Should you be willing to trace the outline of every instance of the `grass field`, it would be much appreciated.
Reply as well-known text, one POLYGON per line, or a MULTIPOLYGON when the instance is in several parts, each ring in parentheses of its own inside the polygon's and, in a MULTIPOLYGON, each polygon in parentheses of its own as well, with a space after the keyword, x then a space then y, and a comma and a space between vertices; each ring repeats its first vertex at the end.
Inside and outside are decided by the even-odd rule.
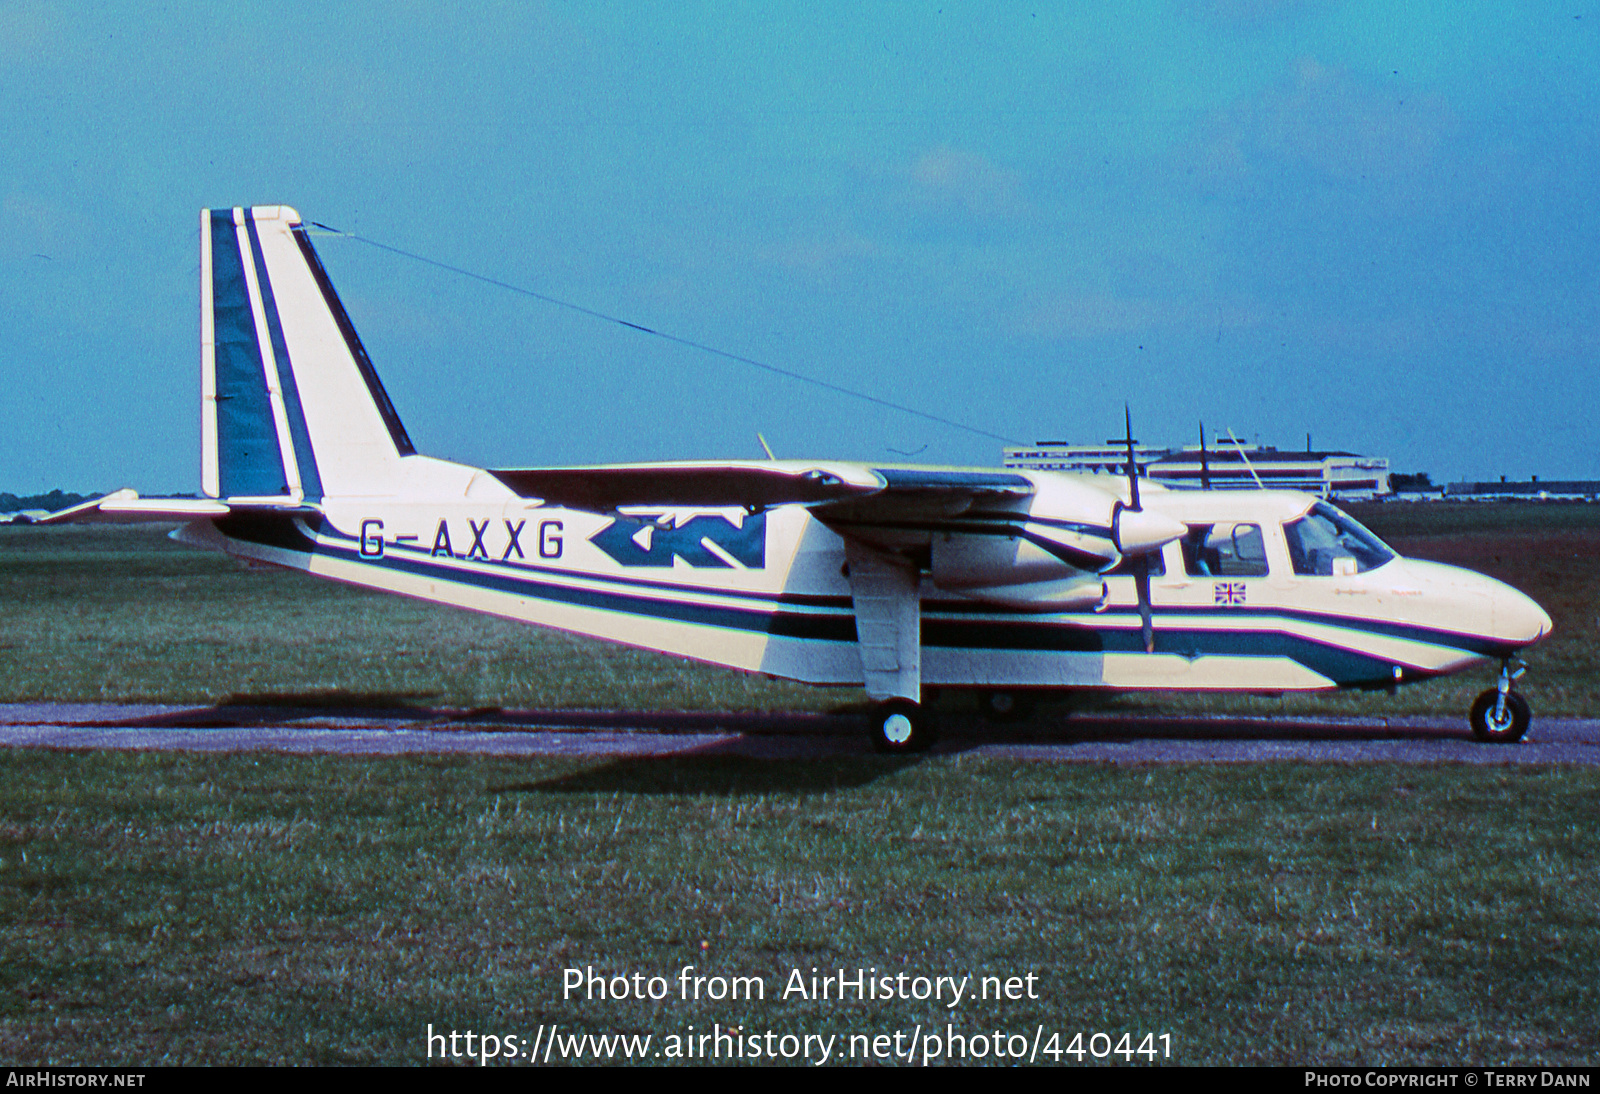
MULTIPOLYGON (((0 751, 0 1052, 9 1063, 424 1062, 426 1027, 526 1036, 554 1022, 566 1033, 650 1033, 653 1047, 709 1023, 844 1037, 953 1026, 958 1034, 1074 1035, 1169 1035, 1174 1063, 1589 1063, 1600 1057, 1600 912, 1592 893, 1600 834, 1600 773, 1587 769, 1341 765, 1116 768, 940 758, 767 763, 702 757, 604 762, 147 755, 0 751), (779 997, 791 969, 1037 977, 1036 1000, 838 1003, 779 997), (563 1001, 563 969, 674 977, 684 964, 710 975, 762 976, 768 995, 759 1003, 563 1001)), ((674 709, 829 709, 861 696, 783 685, 234 564, 136 529, 0 529, 0 699, 136 699, 204 702, 244 696, 476 706, 674 709)), ((1536 596, 1556 619, 1555 637, 1534 652, 1527 690, 1537 713, 1596 714, 1595 622, 1600 516, 1591 506, 1385 506, 1361 515, 1405 552, 1491 571, 1536 596)), ((1486 677, 1381 695, 1293 700, 1207 700, 1255 709, 1461 710, 1486 677)), ((1195 700, 1153 695, 1136 702, 1176 710, 1195 700)))
POLYGON ((1072 1034, 1169 1035, 1173 1063, 1594 1063, 1600 1002, 1600 912, 1593 898, 1600 774, 1590 770, 1274 766, 1129 768, 1035 765, 964 760, 763 763, 708 759, 637 760, 599 765, 452 759, 368 761, 276 756, 186 757, 8 752, 0 827, 0 902, 7 927, 0 969, 0 1053, 10 1062, 421 1062, 426 1026, 532 1037, 542 1023, 580 1032, 669 1035, 720 1025, 839 1036, 953 1027, 964 1034, 1072 1034), (782 999, 790 971, 816 969, 1036 978, 1034 1000, 938 1003, 782 999), (767 997, 758 1003, 563 1001, 565 968, 674 978, 685 964, 709 976, 762 976, 767 997))

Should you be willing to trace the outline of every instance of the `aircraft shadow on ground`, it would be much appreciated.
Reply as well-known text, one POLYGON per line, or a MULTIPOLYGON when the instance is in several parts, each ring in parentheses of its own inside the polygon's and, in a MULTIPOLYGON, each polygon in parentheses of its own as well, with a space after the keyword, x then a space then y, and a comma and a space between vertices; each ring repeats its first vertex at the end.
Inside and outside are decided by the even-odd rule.
MULTIPOLYGON (((499 732, 550 730, 565 732, 641 731, 669 737, 712 733, 730 736, 664 757, 617 759, 613 765, 669 763, 672 759, 710 763, 735 762, 752 767, 821 762, 855 766, 875 779, 888 770, 880 765, 914 763, 919 757, 879 757, 866 752, 866 720, 858 713, 733 713, 715 712, 462 709, 431 706, 438 693, 315 691, 235 694, 216 703, 100 723, 127 728, 234 728, 302 722, 318 719, 358 719, 396 723, 395 728, 445 728, 499 732)), ((957 754, 989 746, 1054 746, 1144 740, 1177 741, 1338 741, 1387 740, 1438 741, 1468 738, 1467 725, 1354 722, 1333 717, 1281 719, 1242 716, 1138 714, 1114 711, 1077 711, 1062 715, 1040 715, 1029 721, 997 723, 964 713, 941 716, 934 755, 957 754)))
POLYGON ((319 717, 342 718, 358 717, 415 724, 420 728, 438 724, 508 731, 549 729, 568 730, 642 730, 665 735, 727 732, 762 735, 789 734, 820 738, 859 734, 865 722, 847 712, 839 714, 554 709, 550 710, 508 710, 502 707, 452 708, 429 705, 439 697, 437 692, 355 692, 322 689, 317 691, 235 694, 215 703, 115 720, 104 724, 140 728, 219 728, 302 721, 319 717))
POLYGON ((1456 728, 1435 725, 1351 723, 1332 718, 1281 720, 1208 716, 1122 717, 1112 715, 1040 720, 1036 722, 992 725, 977 719, 945 729, 936 748, 940 752, 961 752, 990 745, 1054 746, 1147 740, 1176 741, 1332 741, 1393 740, 1433 741, 1470 738, 1466 723, 1456 728))
POLYGON ((303 692, 277 692, 232 695, 213 704, 118 720, 111 725, 144 728, 236 728, 300 720, 320 715, 331 717, 363 716, 408 721, 431 720, 437 717, 436 712, 425 704, 439 697, 435 692, 352 692, 331 689, 303 692))

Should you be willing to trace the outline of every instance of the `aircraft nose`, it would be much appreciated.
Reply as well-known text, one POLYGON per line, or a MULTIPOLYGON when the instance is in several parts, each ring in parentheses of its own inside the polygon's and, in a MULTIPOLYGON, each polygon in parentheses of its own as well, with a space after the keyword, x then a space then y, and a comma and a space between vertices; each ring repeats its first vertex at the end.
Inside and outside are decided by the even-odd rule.
POLYGON ((1519 646, 1535 644, 1551 632, 1553 623, 1550 617, 1536 601, 1509 586, 1501 585, 1495 592, 1493 600, 1493 622, 1496 636, 1519 646))

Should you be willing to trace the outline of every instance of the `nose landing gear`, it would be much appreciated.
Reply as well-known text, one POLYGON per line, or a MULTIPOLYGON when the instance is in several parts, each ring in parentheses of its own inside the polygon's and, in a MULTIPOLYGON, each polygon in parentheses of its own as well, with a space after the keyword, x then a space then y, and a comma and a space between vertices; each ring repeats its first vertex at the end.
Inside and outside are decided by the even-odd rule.
POLYGON ((1473 735, 1479 741, 1491 743, 1512 743, 1521 739, 1528 729, 1531 719, 1531 710, 1526 700, 1519 694, 1511 690, 1513 683, 1525 673, 1526 665, 1517 660, 1513 670, 1513 658, 1504 660, 1497 686, 1481 693, 1472 705, 1469 718, 1473 735))

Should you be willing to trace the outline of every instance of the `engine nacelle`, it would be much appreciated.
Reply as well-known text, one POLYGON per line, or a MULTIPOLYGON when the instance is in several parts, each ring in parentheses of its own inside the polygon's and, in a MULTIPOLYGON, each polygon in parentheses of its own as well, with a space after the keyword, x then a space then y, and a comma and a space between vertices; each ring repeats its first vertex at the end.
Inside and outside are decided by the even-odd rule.
POLYGON ((1105 586, 1099 575, 1087 574, 1077 578, 1024 584, 1000 585, 953 590, 957 594, 977 601, 1013 608, 1064 611, 1086 610, 1098 606, 1105 598, 1105 586))
POLYGON ((984 601, 1010 606, 1072 609, 1096 605, 1102 597, 1101 573, 1115 566, 1124 556, 1152 552, 1187 533, 1184 524, 1160 513, 1128 509, 1117 496, 1098 486, 1065 476, 1041 474, 1029 476, 1037 487, 1025 511, 994 511, 992 523, 976 521, 974 513, 963 514, 974 529, 935 533, 931 543, 932 582, 941 589, 984 601))
POLYGON ((1103 561, 1096 553, 1080 552, 1085 565, 1073 565, 1045 545, 1020 535, 941 533, 934 535, 931 547, 932 579, 937 586, 948 591, 960 592, 977 588, 1078 580, 1092 577, 1097 583, 1100 565, 1115 562, 1116 554, 1103 561))

